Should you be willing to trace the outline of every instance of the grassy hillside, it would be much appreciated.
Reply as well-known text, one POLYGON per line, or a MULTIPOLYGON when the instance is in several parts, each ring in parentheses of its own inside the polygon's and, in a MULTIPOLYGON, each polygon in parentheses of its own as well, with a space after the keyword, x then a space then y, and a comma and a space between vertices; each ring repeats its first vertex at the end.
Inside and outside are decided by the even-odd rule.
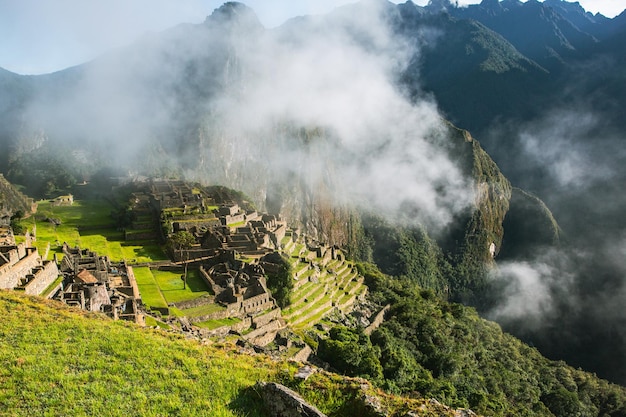
POLYGON ((175 415, 182 416, 266 416, 254 385, 259 381, 278 381, 290 386, 330 416, 348 416, 352 415, 373 416, 363 401, 368 394, 390 415, 402 415, 410 410, 423 409, 424 415, 453 416, 452 410, 425 400, 414 400, 386 395, 376 391, 365 381, 346 378, 320 371, 304 382, 292 378, 298 366, 294 363, 274 361, 263 355, 242 353, 229 346, 206 346, 175 334, 141 328, 119 321, 111 321, 103 316, 72 310, 55 302, 21 296, 13 292, 1 291, 0 296, 0 311, 4 317, 0 324, 0 361, 4 364, 0 371, 0 415, 25 416, 97 415, 116 416, 138 415, 149 416, 175 415))

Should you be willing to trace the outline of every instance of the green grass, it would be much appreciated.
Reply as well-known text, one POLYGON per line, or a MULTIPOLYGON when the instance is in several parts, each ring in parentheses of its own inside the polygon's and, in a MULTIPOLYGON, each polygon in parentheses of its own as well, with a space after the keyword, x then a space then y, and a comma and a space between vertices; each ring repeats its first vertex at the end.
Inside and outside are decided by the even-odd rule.
MULTIPOLYGON (((183 290, 183 281, 180 276, 184 273, 183 269, 171 271, 161 271, 144 267, 133 267, 134 272, 142 299, 143 303, 153 309, 167 308, 168 304, 191 300, 210 294, 204 281, 200 278, 199 271, 193 270, 188 271, 187 287, 183 290)), ((216 304, 209 303, 201 306, 183 310, 173 307, 169 308, 170 314, 179 317, 185 316, 190 317, 198 317, 222 310, 224 308, 216 304)))
POLYGON ((106 200, 97 200, 75 201, 72 206, 52 206, 48 200, 39 201, 37 214, 21 221, 22 226, 31 229, 36 228, 36 238, 35 247, 43 254, 48 243, 50 243, 50 251, 47 258, 51 260, 54 254, 62 256, 62 244, 66 241, 71 247, 78 246, 94 251, 101 255, 107 255, 112 261, 147 262, 167 259, 159 245, 153 241, 125 241, 122 232, 115 229, 110 214, 112 207, 106 200), (56 226, 52 223, 43 219, 48 218, 61 220, 61 225, 56 226))
POLYGON ((227 319, 211 320, 194 323, 194 325, 211 330, 214 329, 225 326, 231 326, 237 323, 241 322, 241 319, 235 318, 225 318, 227 319))
POLYGON ((289 364, 274 365, 266 358, 235 355, 231 352, 203 347, 179 337, 166 335, 156 331, 139 329, 124 323, 70 313, 63 308, 55 310, 56 306, 44 307, 30 300, 19 302, 16 296, 2 293, 1 297, 0 312, 13 318, 1 322, 0 356, 3 366, 0 370, 0 415, 25 416, 97 415, 116 416, 138 415, 151 416, 173 415, 190 416, 262 416, 252 392, 244 391, 258 381, 275 379, 283 366, 289 370, 289 364))
POLYGON ((227 226, 233 228, 245 226, 246 222, 247 221, 239 221, 241 222, 228 223, 227 226))
MULTIPOLYGON (((373 389, 362 379, 352 379, 320 371, 304 382, 293 378, 299 364, 270 359, 266 355, 244 355, 231 344, 207 346, 179 335, 137 326, 123 321, 113 321, 99 314, 81 312, 54 301, 20 295, 15 292, 0 291, 0 313, 4 318, 0 323, 0 403, 0 415, 20 417, 45 416, 164 416, 267 417, 255 385, 259 381, 277 381, 295 390, 324 413, 338 417, 364 415, 362 398, 366 395, 378 398, 389 415, 405 415, 409 409, 416 410, 428 401, 386 396, 373 389), (392 400, 398 403, 394 411, 386 407, 392 400)), ((452 412, 432 414, 451 417, 452 412)), ((430 415, 428 409, 419 415, 430 415)))
POLYGON ((158 326, 159 328, 166 329, 166 330, 171 328, 169 325, 159 320, 158 320, 151 316, 145 316, 145 322, 146 326, 151 327, 158 326))
POLYGON ((184 283, 181 277, 184 273, 183 269, 172 271, 165 271, 153 270, 152 273, 158 286, 168 303, 173 303, 195 299, 205 295, 210 295, 208 287, 200 277, 199 272, 191 269, 188 271, 187 284, 186 288, 183 288, 184 283))
POLYGON ((135 267, 133 270, 142 299, 142 302, 146 305, 152 308, 167 308, 168 306, 166 301, 151 271, 148 267, 135 267))

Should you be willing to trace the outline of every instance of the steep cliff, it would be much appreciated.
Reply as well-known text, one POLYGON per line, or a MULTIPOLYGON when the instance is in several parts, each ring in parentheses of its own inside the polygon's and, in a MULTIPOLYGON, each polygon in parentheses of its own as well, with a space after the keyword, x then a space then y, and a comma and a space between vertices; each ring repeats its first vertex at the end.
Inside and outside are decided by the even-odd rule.
POLYGON ((7 181, 1 173, 0 175, 0 226, 4 220, 5 222, 13 216, 19 213, 23 216, 31 213, 36 210, 36 205, 32 199, 26 196, 21 192, 12 184, 7 181))

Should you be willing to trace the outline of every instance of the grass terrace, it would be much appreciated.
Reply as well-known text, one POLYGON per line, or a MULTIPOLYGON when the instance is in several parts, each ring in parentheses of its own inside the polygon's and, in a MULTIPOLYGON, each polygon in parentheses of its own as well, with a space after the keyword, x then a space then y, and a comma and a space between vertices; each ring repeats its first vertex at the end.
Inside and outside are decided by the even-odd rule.
POLYGON ((199 271, 190 269, 188 272, 186 289, 182 278, 185 271, 181 268, 173 271, 167 270, 151 270, 157 284, 168 303, 175 303, 195 299, 210 294, 209 289, 203 280, 201 279, 199 271))
POLYGON ((62 257, 62 246, 65 241, 71 246, 79 246, 96 252, 100 255, 107 255, 113 261, 127 260, 132 263, 150 262, 167 259, 160 246, 155 241, 126 241, 122 232, 116 229, 110 216, 113 207, 107 200, 75 200, 73 206, 55 206, 47 200, 43 200, 38 203, 38 210, 35 215, 21 221, 22 226, 31 230, 36 230, 36 240, 35 245, 41 254, 45 253, 48 243, 51 247, 47 259, 51 259, 55 253, 62 257))
POLYGON ((163 295, 150 268, 146 267, 135 267, 133 270, 141 296, 143 304, 152 309, 158 309, 160 310, 168 308, 168 304, 163 295))
POLYGON ((182 268, 179 270, 161 270, 151 269, 147 267, 135 267, 134 271, 137 282, 142 298, 143 303, 153 309, 161 311, 163 315, 166 308, 168 313, 175 316, 198 317, 213 313, 224 309, 223 307, 212 303, 206 304, 196 307, 182 310, 174 307, 169 307, 169 304, 181 302, 196 299, 211 294, 208 287, 200 277, 199 271, 193 270, 188 270, 187 288, 183 288, 183 281, 181 277, 184 272, 182 268))
POLYGON ((211 330, 226 326, 231 326, 242 321, 238 318, 234 318, 230 317, 232 318, 228 318, 216 320, 211 320, 200 322, 195 322, 194 325, 210 330, 211 330))
POLYGON ((199 306, 186 309, 180 309, 173 307, 170 309, 172 314, 178 317, 184 317, 193 318, 200 317, 225 310, 225 307, 210 302, 210 303, 199 305, 199 306))

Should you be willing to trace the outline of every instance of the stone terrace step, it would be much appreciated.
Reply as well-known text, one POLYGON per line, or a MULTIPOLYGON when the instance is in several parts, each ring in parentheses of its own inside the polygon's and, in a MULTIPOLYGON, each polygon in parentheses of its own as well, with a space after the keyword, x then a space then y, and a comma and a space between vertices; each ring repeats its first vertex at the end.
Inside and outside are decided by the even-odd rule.
POLYGON ((323 288, 327 284, 321 283, 316 284, 314 283, 311 283, 300 288, 302 289, 293 294, 292 299, 293 301, 291 306, 295 306, 304 302, 304 299, 309 298, 321 288, 323 288))
POLYGON ((328 312, 333 309, 332 301, 329 300, 323 303, 318 306, 316 306, 311 309, 304 312, 302 316, 298 317, 298 319, 289 324, 293 326, 297 326, 306 323, 311 325, 315 323, 307 323, 310 318, 315 316, 325 311, 328 312))
POLYGON ((293 304, 293 310, 285 315, 285 318, 289 319, 298 315, 307 310, 311 306, 315 304, 326 296, 328 290, 324 287, 320 287, 306 297, 308 300, 306 303, 303 298, 300 303, 293 304))
POLYGON ((350 271, 351 267, 352 266, 346 263, 342 263, 337 269, 336 267, 336 271, 337 275, 341 275, 345 273, 346 271, 350 271))

